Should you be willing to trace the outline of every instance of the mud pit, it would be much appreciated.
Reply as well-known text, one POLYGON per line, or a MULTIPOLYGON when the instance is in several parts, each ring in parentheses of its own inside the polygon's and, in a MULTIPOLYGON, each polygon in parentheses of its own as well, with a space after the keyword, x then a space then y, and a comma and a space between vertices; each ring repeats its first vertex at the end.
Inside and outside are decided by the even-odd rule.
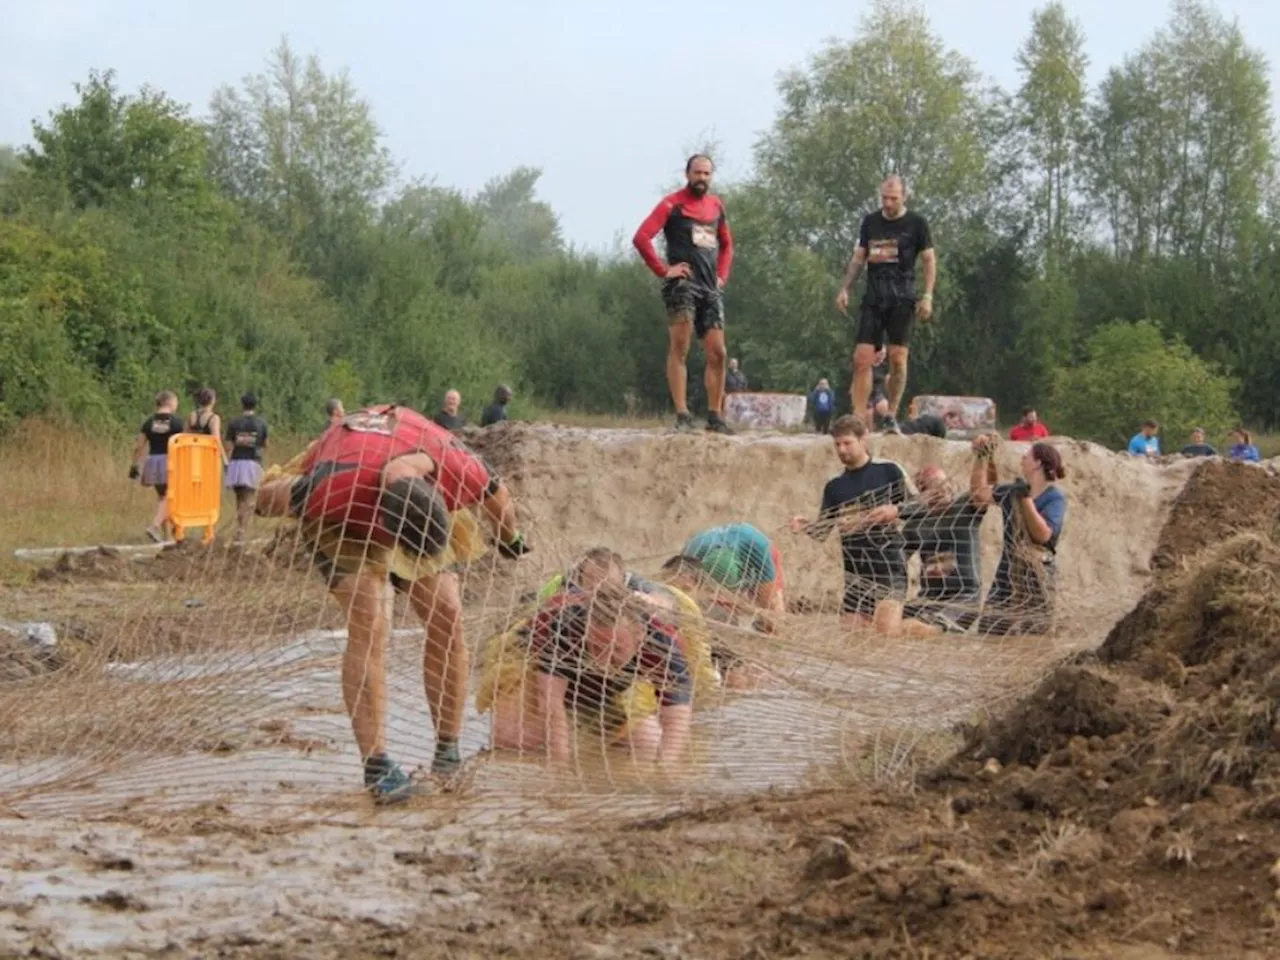
MULTIPOLYGON (((149 656, 100 664, 138 709, 155 710, 148 729, 167 748, 126 763, 72 745, 121 735, 109 727, 46 736, 66 748, 22 767, 61 782, 58 790, 14 791, 12 756, 0 776, 9 811, 0 863, 0 915, 15 919, 0 947, 75 956, 166 948, 228 956, 878 956, 1269 956, 1270 863, 1279 853, 1255 718, 1237 738, 1227 776, 1214 778, 1211 744, 1199 744, 1200 775, 1175 788, 1160 787, 1161 747, 1180 695, 1148 679, 1157 620, 1129 639, 1121 667, 1076 666, 1019 704, 1062 654, 1096 645, 1150 583, 1149 562, 1175 498, 1195 500, 1194 464, 1157 467, 1069 444, 1070 527, 1061 552, 1070 617, 1062 634, 1047 641, 895 641, 845 634, 831 651, 832 618, 795 616, 777 642, 793 651, 764 657, 782 683, 698 714, 698 763, 690 780, 660 786, 618 758, 583 757, 574 774, 554 783, 533 764, 476 760, 454 792, 416 802, 411 810, 375 813, 350 790, 357 770, 334 677, 342 636, 321 620, 323 592, 303 576, 284 585, 277 626, 233 657, 170 637, 149 656), (173 716, 205 693, 224 704, 227 688, 241 691, 225 722, 189 729, 173 716), (970 728, 963 751, 939 768, 949 724, 974 721, 992 703, 999 717, 970 728), (814 783, 841 787, 739 798, 764 787, 804 788, 814 783), (1115 818, 1136 809, 1138 849, 1115 818), (933 769, 912 797, 893 787, 933 769)), ((579 549, 602 541, 641 561, 660 561, 694 530, 732 517, 776 533, 791 513, 809 512, 834 464, 827 443, 803 438, 716 440, 613 432, 514 430, 498 434, 485 453, 511 477, 529 517, 538 563, 485 570, 467 582, 472 639, 501 626, 514 598, 579 549)), ((412 763, 428 758, 413 632, 397 637, 392 747, 412 763)), ((819 597, 839 583, 834 553, 782 538, 784 565, 800 592, 819 597)), ((963 474, 965 448, 923 438, 887 439, 879 450, 912 468, 935 461, 963 474)), ((1243 466, 1209 478, 1215 486, 1268 476, 1243 466)), ((28 713, 56 712, 58 698, 34 710, 37 683, 23 684, 28 713)), ((476 717, 464 747, 478 750, 486 732, 476 717)), ((1260 529, 1275 518, 1249 515, 1232 527, 1260 529)), ((186 581, 170 606, 194 599, 186 581)), ((106 701, 100 681, 84 693, 106 701)), ((40 603, 37 587, 19 605, 40 603)))

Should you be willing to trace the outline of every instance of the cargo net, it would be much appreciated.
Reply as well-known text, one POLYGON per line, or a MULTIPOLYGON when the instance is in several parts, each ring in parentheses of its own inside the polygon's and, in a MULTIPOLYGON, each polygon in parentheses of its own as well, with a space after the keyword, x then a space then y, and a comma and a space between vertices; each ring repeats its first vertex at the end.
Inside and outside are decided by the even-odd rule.
MULTIPOLYGON (((952 746, 948 731, 998 694, 1010 696, 1035 679, 1052 651, 1054 603, 1052 553, 1030 537, 1022 505, 1029 492, 1005 483, 975 497, 968 476, 892 486, 772 530, 733 524, 644 556, 620 556, 602 528, 596 545, 566 544, 543 518, 503 506, 504 489, 480 483, 473 507, 458 507, 442 521, 434 484, 395 487, 375 473, 374 490, 313 483, 298 460, 269 474, 261 498, 282 479, 301 518, 258 518, 245 544, 187 542, 138 558, 107 550, 64 555, 10 599, 0 640, 0 816, 223 816, 253 820, 339 819, 410 823, 427 815, 509 822, 666 810, 738 792, 908 775, 952 746), (788 583, 788 575, 820 561, 829 590, 805 596, 788 583), (395 769, 413 785, 380 806, 366 787, 395 769), (981 524, 997 525, 1002 558, 993 574, 990 542, 980 578, 981 524), (372 506, 358 519, 334 507, 343 496, 372 506), (361 762, 370 750, 387 758, 382 766, 361 762)), ((465 482, 450 482, 465 503, 465 482)))

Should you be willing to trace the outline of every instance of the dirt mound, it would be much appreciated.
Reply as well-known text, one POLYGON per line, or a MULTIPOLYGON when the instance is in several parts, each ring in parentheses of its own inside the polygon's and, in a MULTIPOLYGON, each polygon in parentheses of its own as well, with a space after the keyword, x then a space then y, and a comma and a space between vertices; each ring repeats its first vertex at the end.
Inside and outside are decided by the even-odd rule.
POLYGON ((1171 569, 1203 548, 1240 532, 1261 532, 1271 535, 1280 521, 1280 479, 1269 469, 1249 464, 1209 460, 1199 464, 1174 502, 1152 557, 1152 568, 1159 570, 1171 569))

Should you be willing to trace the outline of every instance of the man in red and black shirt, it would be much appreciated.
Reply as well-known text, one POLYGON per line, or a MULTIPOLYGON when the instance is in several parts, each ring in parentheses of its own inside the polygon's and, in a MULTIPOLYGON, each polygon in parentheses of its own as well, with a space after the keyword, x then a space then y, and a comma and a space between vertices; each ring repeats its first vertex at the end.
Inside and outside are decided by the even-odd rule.
POLYGON ((694 332, 702 342, 706 358, 705 382, 708 399, 707 430, 730 435, 732 431, 723 420, 726 367, 722 290, 729 277, 733 254, 732 238, 722 201, 709 192, 713 168, 711 158, 697 153, 686 164, 687 187, 664 198, 640 226, 632 241, 647 265, 663 282, 662 295, 669 319, 669 346, 667 360, 667 379, 677 414, 677 430, 693 430, 693 421, 688 409, 686 360, 694 332), (660 231, 664 235, 666 261, 659 256, 652 241, 660 231))

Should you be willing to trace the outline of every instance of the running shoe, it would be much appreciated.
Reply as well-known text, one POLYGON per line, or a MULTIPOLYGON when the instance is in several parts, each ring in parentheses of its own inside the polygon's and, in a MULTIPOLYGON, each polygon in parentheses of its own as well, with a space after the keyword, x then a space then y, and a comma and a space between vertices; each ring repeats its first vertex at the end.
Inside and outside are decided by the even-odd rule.
POLYGON ((375 803, 381 805, 389 805, 403 802, 420 793, 422 789, 403 770, 400 765, 383 755, 366 760, 364 775, 366 788, 372 795, 375 803))
POLYGON ((882 419, 881 426, 882 433, 900 434, 901 432, 898 422, 894 416, 886 416, 882 419))
POLYGON ((438 742, 436 748, 431 767, 431 773, 442 776, 451 776, 461 770, 462 762, 457 743, 453 742, 438 742))
POLYGON ((709 432, 730 436, 735 435, 735 432, 718 414, 712 413, 708 415, 706 429, 709 432))
POLYGON ((695 424, 691 415, 687 413, 677 413, 676 418, 675 428, 677 432, 690 432, 695 430, 695 424))
POLYGON ((162 543, 165 539, 162 531, 154 525, 147 528, 146 531, 147 536, 155 543, 162 543))

